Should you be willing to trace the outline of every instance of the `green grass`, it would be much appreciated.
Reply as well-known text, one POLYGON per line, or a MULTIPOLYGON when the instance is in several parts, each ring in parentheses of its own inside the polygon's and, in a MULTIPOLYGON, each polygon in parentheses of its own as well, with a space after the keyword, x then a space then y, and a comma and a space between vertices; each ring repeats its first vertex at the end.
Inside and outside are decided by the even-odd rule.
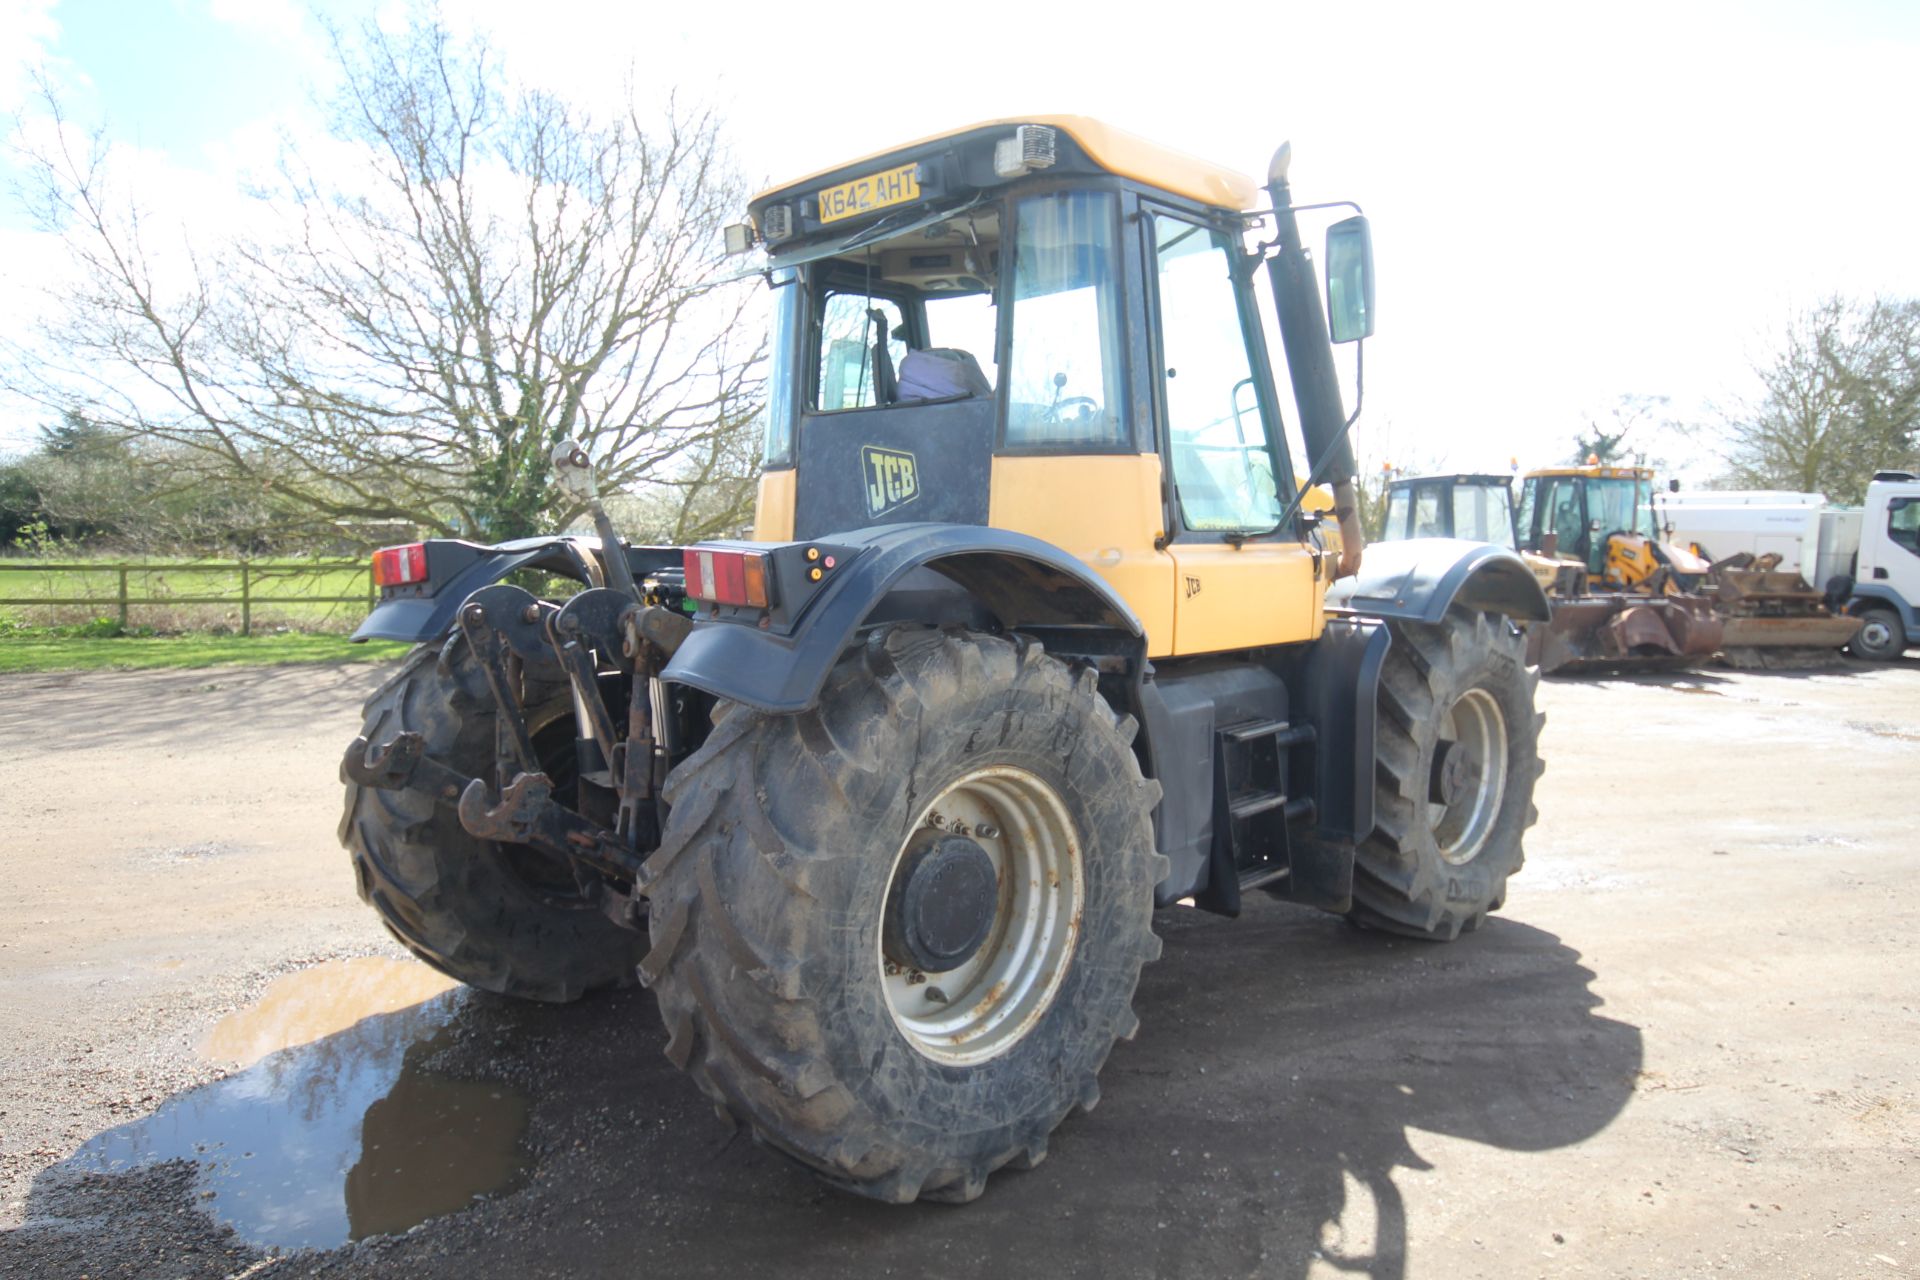
MULTIPOLYGON (((0 558, 0 601, 78 600, 86 604, 0 604, 0 618, 40 625, 70 623, 92 615, 118 615, 121 565, 128 565, 126 591, 129 599, 153 602, 130 604, 127 614, 130 625, 155 624, 167 630, 199 630, 240 625, 242 582, 238 567, 211 568, 208 564, 231 565, 232 560, 200 561, 185 558, 101 556, 56 552, 45 556, 0 558), (177 604, 182 599, 217 603, 177 604)), ((320 564, 290 559, 250 562, 247 575, 255 626, 283 624, 309 630, 349 628, 365 615, 369 583, 365 560, 343 565, 338 559, 320 564), (346 603, 324 603, 314 598, 351 597, 346 603)))
POLYGON ((288 632, 252 636, 191 634, 179 635, 112 634, 118 628, 110 624, 73 627, 23 627, 0 624, 0 673, 127 669, 186 669, 225 665, 329 664, 375 662, 398 657, 410 647, 402 643, 375 641, 353 645, 340 635, 288 632))

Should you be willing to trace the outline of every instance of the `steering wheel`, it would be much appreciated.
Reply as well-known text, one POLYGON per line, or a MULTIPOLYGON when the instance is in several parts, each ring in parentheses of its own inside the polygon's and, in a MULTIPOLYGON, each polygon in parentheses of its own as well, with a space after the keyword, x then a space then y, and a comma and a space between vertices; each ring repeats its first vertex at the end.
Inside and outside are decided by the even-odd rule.
POLYGON ((1099 402, 1092 397, 1084 396, 1073 396, 1054 401, 1047 409, 1042 420, 1048 423, 1062 423, 1067 421, 1084 422, 1096 417, 1100 411, 1099 402), (1064 411, 1070 408, 1077 408, 1081 411, 1070 419, 1066 417, 1064 411))

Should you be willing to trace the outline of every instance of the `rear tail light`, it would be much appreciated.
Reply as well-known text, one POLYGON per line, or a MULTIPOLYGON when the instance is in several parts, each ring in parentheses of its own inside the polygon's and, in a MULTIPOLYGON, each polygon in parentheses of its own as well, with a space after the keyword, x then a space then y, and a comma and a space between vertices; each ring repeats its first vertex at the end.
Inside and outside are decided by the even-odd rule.
POLYGON ((372 557, 372 571, 375 585, 382 588, 414 584, 428 580, 426 547, 422 542, 379 549, 372 557))
POLYGON ((770 605, 766 552, 697 548, 684 550, 683 557, 687 594, 694 598, 723 605, 766 608, 770 605))

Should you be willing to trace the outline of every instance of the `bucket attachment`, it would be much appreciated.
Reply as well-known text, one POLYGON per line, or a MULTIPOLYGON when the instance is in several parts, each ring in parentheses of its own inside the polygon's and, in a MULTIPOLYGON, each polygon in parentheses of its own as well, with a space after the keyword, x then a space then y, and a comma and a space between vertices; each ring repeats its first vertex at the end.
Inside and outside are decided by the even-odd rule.
POLYGON ((1778 570, 1778 556, 1755 557, 1744 553, 1714 563, 1707 590, 1724 622, 1723 651, 1729 665, 1772 668, 1814 665, 1838 661, 1838 650, 1851 641, 1863 623, 1861 619, 1832 611, 1823 595, 1808 584, 1798 573, 1778 570))
POLYGON ((1625 594, 1597 594, 1553 601, 1553 617, 1547 625, 1529 627, 1528 660, 1538 664, 1543 672, 1613 669, 1686 667, 1704 664, 1722 645, 1722 625, 1704 596, 1644 596, 1625 594))

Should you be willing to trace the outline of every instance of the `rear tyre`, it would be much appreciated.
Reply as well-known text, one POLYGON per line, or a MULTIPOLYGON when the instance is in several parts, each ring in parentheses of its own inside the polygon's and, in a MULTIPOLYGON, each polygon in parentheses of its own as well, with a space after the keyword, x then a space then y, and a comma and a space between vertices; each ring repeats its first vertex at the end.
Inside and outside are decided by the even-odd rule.
POLYGON ((1357 849, 1351 918, 1357 925, 1444 942, 1474 928, 1504 901, 1507 879, 1523 865, 1522 832, 1538 818, 1531 798, 1541 768, 1537 737, 1545 718, 1534 710, 1539 671, 1525 665, 1523 639, 1504 619, 1455 607, 1440 626, 1399 625, 1382 674, 1377 731, 1376 829, 1357 849))
POLYGON ((1862 626, 1848 646, 1853 656, 1871 661, 1890 662, 1898 659, 1903 653, 1905 636, 1903 622, 1895 611, 1882 607, 1871 607, 1860 611, 1862 626))
MULTIPOLYGON (((545 1002, 570 1002, 595 989, 632 983, 643 943, 636 932, 615 926, 560 862, 527 848, 477 839, 464 829, 452 803, 414 790, 384 791, 348 782, 339 836, 352 857, 359 895, 378 912, 392 935, 423 961, 465 984, 504 995, 545 1002)), ((457 634, 444 645, 418 647, 364 705, 363 736, 379 744, 405 729, 425 736, 425 754, 466 776, 493 777, 496 706, 464 639, 457 634)), ((527 716, 537 753, 564 803, 573 779, 573 719, 565 688, 528 683, 527 716)))
POLYGON ((669 829, 648 865, 651 951, 641 967, 671 1034, 667 1054, 731 1120, 844 1189, 887 1201, 972 1200, 995 1169, 1040 1161, 1053 1130, 1074 1106, 1094 1106, 1097 1074, 1115 1041, 1137 1028, 1130 1006, 1142 965, 1160 951, 1150 927, 1153 886, 1163 873, 1149 818, 1159 787, 1143 780, 1129 745, 1134 724, 1116 719, 1088 670, 1077 675, 1026 640, 906 628, 879 633, 835 667, 814 710, 778 717, 723 703, 708 741, 668 779, 669 829))

